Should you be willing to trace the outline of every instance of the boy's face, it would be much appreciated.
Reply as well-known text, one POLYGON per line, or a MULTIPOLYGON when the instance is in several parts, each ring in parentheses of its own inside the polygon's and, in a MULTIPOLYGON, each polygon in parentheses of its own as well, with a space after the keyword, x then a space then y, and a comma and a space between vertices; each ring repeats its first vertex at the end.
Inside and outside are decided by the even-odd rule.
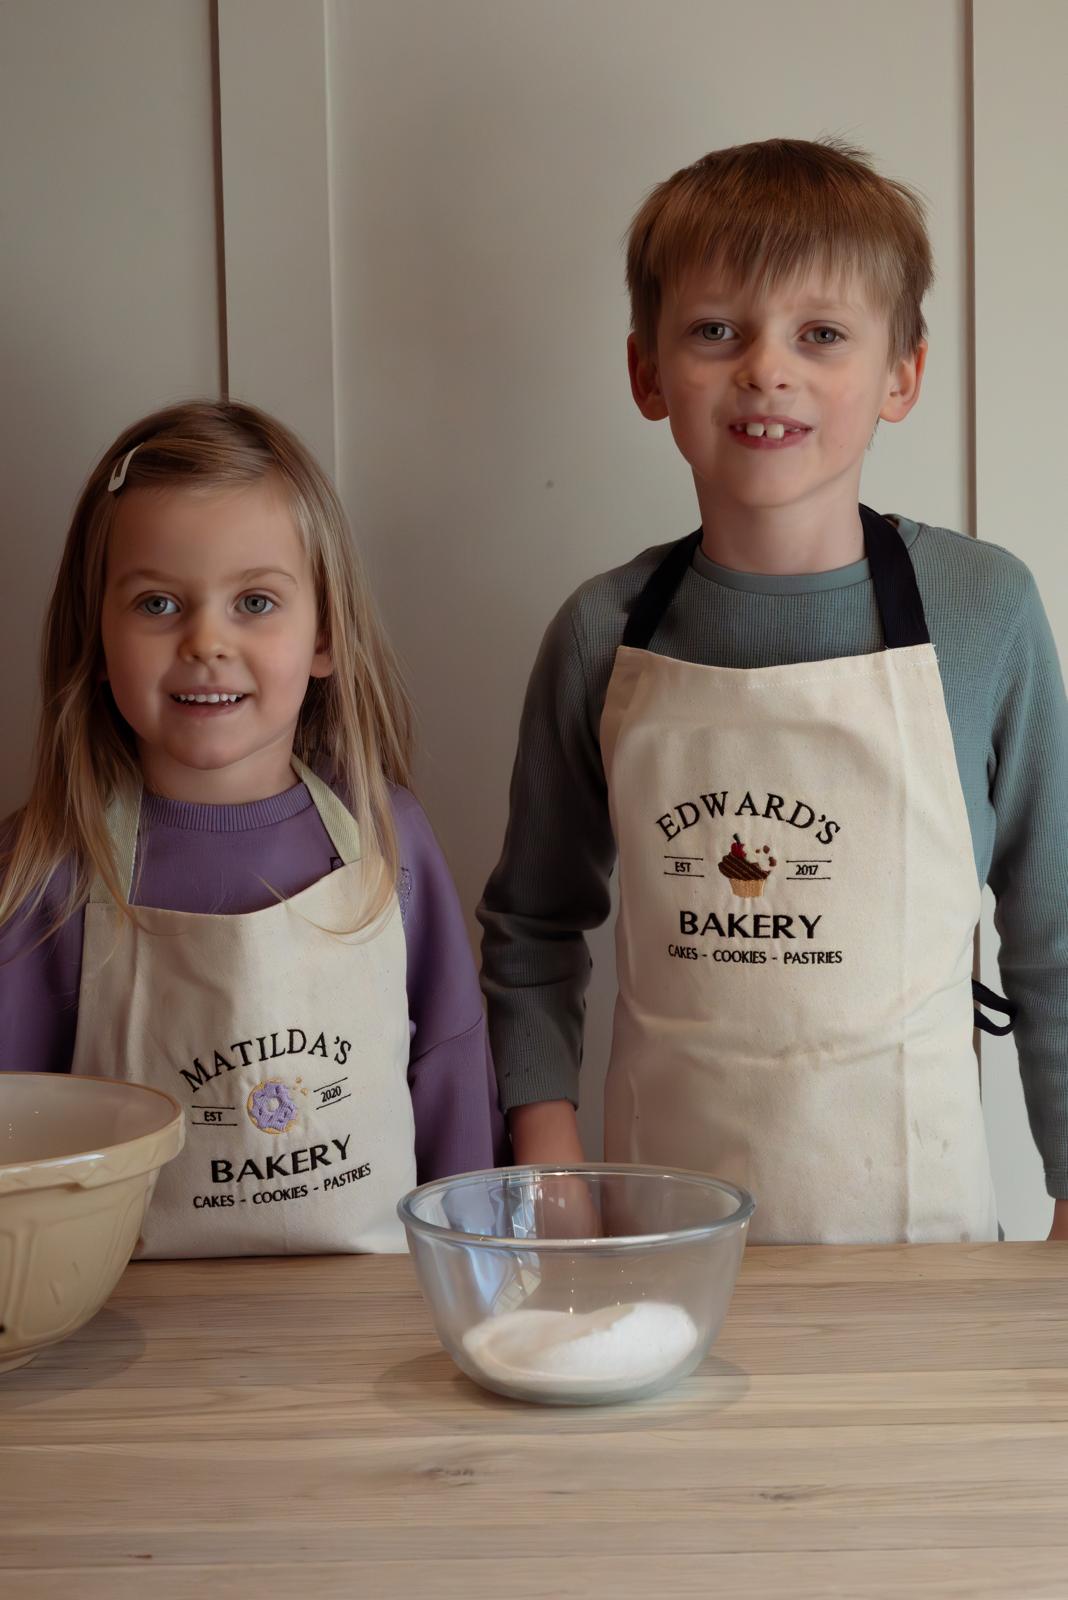
POLYGON ((901 421, 918 398, 926 349, 903 361, 890 362, 888 320, 855 278, 832 284, 817 274, 766 292, 731 284, 715 268, 693 269, 663 301, 655 356, 643 358, 632 335, 629 345, 632 390, 643 415, 653 421, 667 416, 677 445, 693 471, 703 513, 717 504, 758 512, 802 503, 817 511, 858 499, 861 464, 877 419, 901 421))

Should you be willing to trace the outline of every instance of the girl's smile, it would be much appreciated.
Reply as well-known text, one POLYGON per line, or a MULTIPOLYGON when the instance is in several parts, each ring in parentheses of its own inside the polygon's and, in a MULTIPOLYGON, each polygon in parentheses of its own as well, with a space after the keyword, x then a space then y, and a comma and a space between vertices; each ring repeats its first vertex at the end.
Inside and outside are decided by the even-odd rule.
POLYGON ((210 716, 235 712, 238 706, 251 697, 246 693, 213 690, 209 692, 172 693, 171 698, 178 709, 185 714, 210 716))

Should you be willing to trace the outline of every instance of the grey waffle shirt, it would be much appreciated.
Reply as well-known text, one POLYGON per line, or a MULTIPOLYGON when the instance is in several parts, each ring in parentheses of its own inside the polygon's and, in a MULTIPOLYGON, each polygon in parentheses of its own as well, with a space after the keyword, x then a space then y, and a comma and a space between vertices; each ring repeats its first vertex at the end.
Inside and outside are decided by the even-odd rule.
MULTIPOLYGON (((1028 1115, 1052 1196, 1068 1199, 1068 764, 1068 714, 1056 648, 1032 575, 1022 562, 998 546, 895 516, 914 565, 940 670, 969 821, 977 876, 995 892, 1003 992, 1020 1007, 1015 1033, 1028 1115)), ((491 1042, 504 1108, 551 1099, 578 1101, 585 995, 591 965, 584 933, 606 920, 615 855, 598 734, 607 687, 629 607, 668 547, 665 543, 586 583, 565 603, 548 628, 531 676, 522 716, 503 852, 479 907, 491 1042)), ((881 630, 866 560, 831 572, 793 576, 750 576, 718 567, 699 552, 648 647, 659 654, 704 665, 748 669, 856 656, 882 649, 881 630)))

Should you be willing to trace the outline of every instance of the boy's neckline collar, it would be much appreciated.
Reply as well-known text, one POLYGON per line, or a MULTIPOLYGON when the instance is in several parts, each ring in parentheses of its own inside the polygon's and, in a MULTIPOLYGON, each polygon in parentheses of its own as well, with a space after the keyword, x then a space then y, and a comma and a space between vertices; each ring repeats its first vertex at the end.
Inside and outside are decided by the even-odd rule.
MULTIPOLYGON (((866 558, 846 566, 822 572, 797 574, 755 574, 741 572, 718 565, 707 558, 698 546, 693 559, 692 571, 702 579, 736 591, 784 596, 826 592, 870 582, 870 566, 866 558)), ((887 517, 896 525, 906 548, 910 548, 919 536, 921 525, 898 514, 888 513, 887 517)))

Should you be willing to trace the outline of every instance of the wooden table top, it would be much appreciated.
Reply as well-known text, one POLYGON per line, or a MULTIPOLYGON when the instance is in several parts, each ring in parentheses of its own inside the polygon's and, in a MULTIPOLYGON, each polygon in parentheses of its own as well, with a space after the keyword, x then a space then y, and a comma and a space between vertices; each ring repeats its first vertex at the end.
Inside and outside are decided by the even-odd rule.
POLYGON ((1068 1593, 1068 1244, 1007 1244, 951 1247, 749 1249, 721 1339, 699 1373, 663 1396, 627 1407, 550 1409, 501 1400, 467 1382, 436 1343, 407 1258, 349 1257, 133 1264, 99 1317, 77 1335, 0 1380, 0 1593, 11 1600, 228 1600, 281 1596, 429 1600, 594 1600, 598 1597, 871 1600, 908 1595, 959 1600, 1064 1600, 1068 1593))

